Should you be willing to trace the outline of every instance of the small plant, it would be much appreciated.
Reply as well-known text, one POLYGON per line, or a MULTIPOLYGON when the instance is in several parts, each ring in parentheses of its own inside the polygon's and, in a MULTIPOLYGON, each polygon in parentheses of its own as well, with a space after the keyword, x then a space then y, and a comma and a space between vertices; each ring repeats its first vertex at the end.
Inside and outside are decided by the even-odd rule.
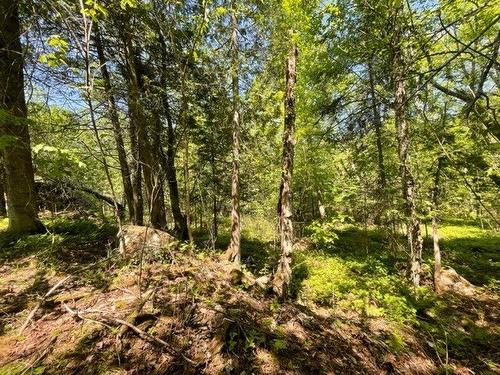
POLYGON ((334 232, 336 225, 339 223, 335 220, 336 221, 325 222, 315 221, 310 224, 306 229, 310 234, 310 238, 315 247, 319 249, 327 248, 332 248, 338 238, 337 234, 334 232))
POLYGON ((278 338, 279 339, 274 339, 272 343, 273 351, 278 352, 282 351, 282 350, 286 349, 287 345, 286 341, 284 339, 278 338))
POLYGON ((391 352, 396 354, 400 352, 404 349, 405 346, 403 337, 396 331, 392 331, 394 332, 389 333, 389 336, 386 341, 388 347, 391 352))

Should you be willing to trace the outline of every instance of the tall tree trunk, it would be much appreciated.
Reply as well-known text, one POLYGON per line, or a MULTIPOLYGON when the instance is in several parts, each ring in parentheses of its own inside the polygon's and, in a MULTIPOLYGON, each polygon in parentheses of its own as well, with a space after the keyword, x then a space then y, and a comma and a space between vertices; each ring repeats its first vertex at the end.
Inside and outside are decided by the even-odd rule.
POLYGON ((5 186, 4 188, 5 180, 5 174, 2 155, 0 153, 0 217, 6 217, 7 215, 7 210, 5 196, 5 186))
POLYGON ((218 236, 218 205, 217 200, 218 192, 216 178, 217 176, 216 171, 215 156, 215 152, 213 148, 211 148, 211 156, 210 161, 211 167, 213 188, 212 205, 212 222, 211 241, 211 245, 213 249, 215 249, 218 236))
POLYGON ((282 173, 280 191, 278 206, 281 256, 273 280, 273 291, 280 297, 284 297, 288 292, 292 274, 291 265, 293 245, 292 199, 292 181, 294 150, 294 139, 293 139, 296 115, 295 110, 296 61, 298 53, 297 47, 295 42, 291 42, 289 53, 286 63, 286 91, 284 103, 284 127, 283 140, 282 173))
MULTIPOLYGON (((134 111, 132 101, 130 89, 129 90, 128 106, 129 112, 129 134, 131 153, 130 169, 131 173, 131 179, 133 199, 133 210, 134 216, 132 222, 135 225, 144 225, 144 207, 142 189, 142 179, 141 174, 142 170, 139 153, 137 120, 133 116, 134 111)), ((130 69, 128 61, 132 58, 131 54, 134 52, 131 49, 130 31, 128 27, 129 18, 125 17, 121 31, 121 37, 124 47, 124 55, 126 63, 124 75, 126 80, 129 81, 129 71, 130 69)), ((126 83, 130 86, 130 81, 126 83)))
MULTIPOLYGON (((418 218, 416 206, 416 188, 410 166, 409 155, 410 140, 409 133, 409 124, 406 117, 407 113, 407 99, 404 80, 406 71, 402 47, 402 32, 399 20, 396 20, 396 26, 394 32, 394 39, 395 43, 392 48, 393 58, 393 75, 395 94, 395 101, 394 105, 395 115, 395 121, 397 130, 398 152, 400 167, 400 173, 402 188, 402 193, 405 204, 406 215, 408 220, 407 229, 407 236, 409 248, 410 260, 410 270, 409 274, 410 280, 417 287, 420 282, 421 264, 423 240, 420 231, 420 219, 418 218)), ((398 10, 402 12, 402 5, 398 10)), ((402 16, 396 13, 396 17, 402 16)))
POLYGON ((188 235, 186 218, 182 213, 180 207, 180 201, 176 167, 175 166, 175 150, 176 148, 175 135, 171 113, 168 101, 165 95, 164 100, 164 106, 167 122, 167 142, 166 159, 165 172, 169 190, 169 195, 172 213, 174 221, 174 230, 182 240, 188 240, 188 235))
MULTIPOLYGON (((150 222, 153 227, 159 229, 166 229, 166 217, 164 207, 164 200, 161 177, 160 179, 153 169, 153 155, 151 145, 149 141, 146 123, 146 117, 143 110, 140 97, 140 85, 135 52, 128 27, 124 34, 125 36, 125 55, 127 67, 127 74, 129 94, 129 107, 131 127, 135 129, 136 133, 138 161, 143 172, 150 213, 150 222)), ((136 174, 135 178, 140 179, 136 174)), ((134 138, 132 133, 130 137, 134 138)))
POLYGON ((130 169, 127 160, 126 152, 117 108, 112 89, 110 77, 106 64, 106 60, 104 52, 104 48, 100 32, 97 23, 95 26, 95 46, 97 51, 103 82, 105 92, 107 97, 109 117, 113 127, 113 131, 118 155, 124 193, 126 202, 129 212, 129 218, 131 222, 135 222, 135 213, 134 196, 132 186, 130 169))
POLYGON ((8 207, 9 226, 8 230, 15 233, 30 233, 45 230, 37 215, 37 207, 29 132, 27 122, 27 111, 24 93, 23 58, 20 37, 20 27, 17 0, 0 0, 0 109, 1 113, 0 120, 0 136, 10 140, 3 150, 3 154, 5 169, 5 179, 8 207))
POLYGON ((233 123, 232 177, 231 190, 231 234, 230 243, 226 252, 226 256, 229 261, 239 264, 241 259, 240 244, 241 231, 239 207, 239 181, 240 127, 239 96, 238 41, 238 28, 236 0, 232 0, 231 4, 232 32, 231 42, 232 62, 232 67, 231 71, 232 79, 233 123))
POLYGON ((191 243, 193 242, 193 238, 191 224, 191 211, 190 188, 189 158, 189 125, 186 118, 187 113, 187 102, 185 98, 183 98, 182 101, 183 102, 181 110, 181 123, 183 123, 185 127, 185 133, 184 156, 184 175, 185 205, 186 225, 188 237, 188 241, 191 243))
POLYGON ((444 160, 444 156, 438 156, 437 166, 432 193, 432 236, 433 240, 434 262, 434 271, 433 275, 434 287, 436 293, 440 293, 442 289, 441 286, 441 255, 439 242, 438 227, 438 212, 439 204, 440 180, 440 175, 444 160))
POLYGON ((382 199, 386 188, 386 176, 384 162, 382 134, 382 128, 383 126, 380 113, 379 102, 377 101, 373 73, 373 67, 371 63, 369 63, 368 69, 370 85, 370 95, 371 103, 373 114, 373 124, 375 129, 376 139, 377 155, 378 177, 378 185, 380 198, 382 199))
POLYGON ((162 49, 162 69, 160 79, 160 85, 162 90, 162 104, 167 123, 167 144, 164 170, 169 190, 169 195, 172 214, 174 221, 174 232, 183 240, 188 240, 188 235, 186 217, 181 213, 180 204, 179 191, 175 164, 176 148, 176 140, 172 115, 167 92, 167 49, 165 41, 160 29, 158 32, 160 42, 162 49))
POLYGON ((144 118, 138 127, 139 153, 146 189, 150 218, 150 223, 153 228, 165 230, 167 228, 166 215, 165 211, 163 186, 161 176, 157 173, 156 162, 154 159, 151 145, 149 141, 149 135, 145 126, 145 120, 144 118))

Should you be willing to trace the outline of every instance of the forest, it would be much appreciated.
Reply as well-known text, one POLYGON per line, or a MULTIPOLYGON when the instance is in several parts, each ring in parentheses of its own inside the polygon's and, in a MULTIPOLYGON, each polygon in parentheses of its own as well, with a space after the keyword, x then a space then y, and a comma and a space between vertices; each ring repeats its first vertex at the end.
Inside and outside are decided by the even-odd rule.
POLYGON ((63 374, 500 374, 500 0, 0 0, 0 375, 63 374))

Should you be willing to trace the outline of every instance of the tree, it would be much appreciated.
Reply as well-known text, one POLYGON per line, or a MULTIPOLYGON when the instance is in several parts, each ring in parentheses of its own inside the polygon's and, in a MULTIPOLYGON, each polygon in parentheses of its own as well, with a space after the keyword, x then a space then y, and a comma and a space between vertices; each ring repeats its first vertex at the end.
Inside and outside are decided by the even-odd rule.
POLYGON ((434 183, 431 196, 432 200, 432 235, 433 241, 434 263, 434 269, 433 276, 434 288, 437 293, 440 293, 442 288, 441 283, 441 254, 439 242, 438 225, 439 192, 441 188, 440 185, 440 181, 444 160, 444 155, 441 155, 438 157, 436 170, 434 178, 434 183))
POLYGON ((27 233, 43 231, 45 229, 37 217, 37 200, 34 188, 34 175, 27 118, 27 111, 24 93, 23 55, 20 39, 20 26, 18 10, 19 1, 1 0, 0 5, 0 139, 2 140, 3 156, 5 168, 5 182, 8 206, 9 231, 17 233, 27 233))
POLYGON ((229 260, 239 264, 241 256, 240 249, 240 240, 241 234, 239 206, 239 183, 240 141, 240 120, 239 97, 238 57, 238 26, 236 0, 231 0, 231 19, 232 23, 231 50, 232 59, 231 68, 233 116, 233 140, 232 163, 231 198, 231 234, 230 243, 226 255, 229 260))
POLYGON ((273 289, 276 294, 281 297, 286 296, 291 281, 292 271, 291 267, 293 244, 292 199, 292 181, 294 150, 294 132, 296 115, 295 102, 296 68, 296 63, 298 52, 297 46, 295 41, 291 41, 285 69, 286 83, 286 88, 284 102, 284 123, 283 140, 282 171, 281 184, 279 192, 278 210, 279 220, 280 247, 281 255, 278 266, 273 278, 273 289))
POLYGON ((7 215, 7 210, 5 198, 5 190, 4 183, 5 185, 5 180, 4 173, 5 175, 4 169, 3 162, 1 154, 0 155, 0 217, 6 217, 7 215))
POLYGON ((128 210, 129 210, 129 218, 132 223, 135 219, 135 213, 134 196, 132 186, 130 169, 128 164, 122 131, 119 118, 118 111, 112 89, 110 75, 106 64, 105 49, 99 29, 97 24, 95 27, 95 46, 97 51, 104 89, 107 98, 108 108, 108 114, 113 127, 113 133, 115 139, 121 174, 124 194, 128 210))
POLYGON ((420 282, 423 240, 420 231, 420 220, 417 213, 416 202, 416 187, 409 160, 410 144, 410 135, 409 128, 410 124, 407 118, 407 114, 408 98, 406 94, 406 90, 405 79, 408 72, 403 47, 403 28, 402 21, 404 6, 402 1, 394 11, 393 44, 391 45, 392 61, 392 70, 394 90, 394 107, 398 146, 398 154, 400 166, 400 175, 402 188, 402 192, 407 218, 407 236, 409 249, 410 263, 410 270, 409 274, 411 282, 417 287, 420 282))

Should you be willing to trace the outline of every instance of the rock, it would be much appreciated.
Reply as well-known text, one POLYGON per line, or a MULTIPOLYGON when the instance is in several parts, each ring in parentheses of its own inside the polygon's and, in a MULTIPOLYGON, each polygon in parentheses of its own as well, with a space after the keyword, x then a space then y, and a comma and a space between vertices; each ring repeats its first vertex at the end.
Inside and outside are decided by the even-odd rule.
POLYGON ((120 252, 130 254, 141 251, 143 247, 148 248, 155 248, 178 247, 179 242, 175 237, 164 231, 145 226, 127 225, 123 225, 121 231, 118 236, 122 236, 124 246, 120 247, 120 252))
POLYGON ((461 276, 452 268, 447 268, 442 270, 441 275, 441 288, 444 290, 457 292, 457 293, 469 296, 473 295, 477 293, 477 287, 461 276))

